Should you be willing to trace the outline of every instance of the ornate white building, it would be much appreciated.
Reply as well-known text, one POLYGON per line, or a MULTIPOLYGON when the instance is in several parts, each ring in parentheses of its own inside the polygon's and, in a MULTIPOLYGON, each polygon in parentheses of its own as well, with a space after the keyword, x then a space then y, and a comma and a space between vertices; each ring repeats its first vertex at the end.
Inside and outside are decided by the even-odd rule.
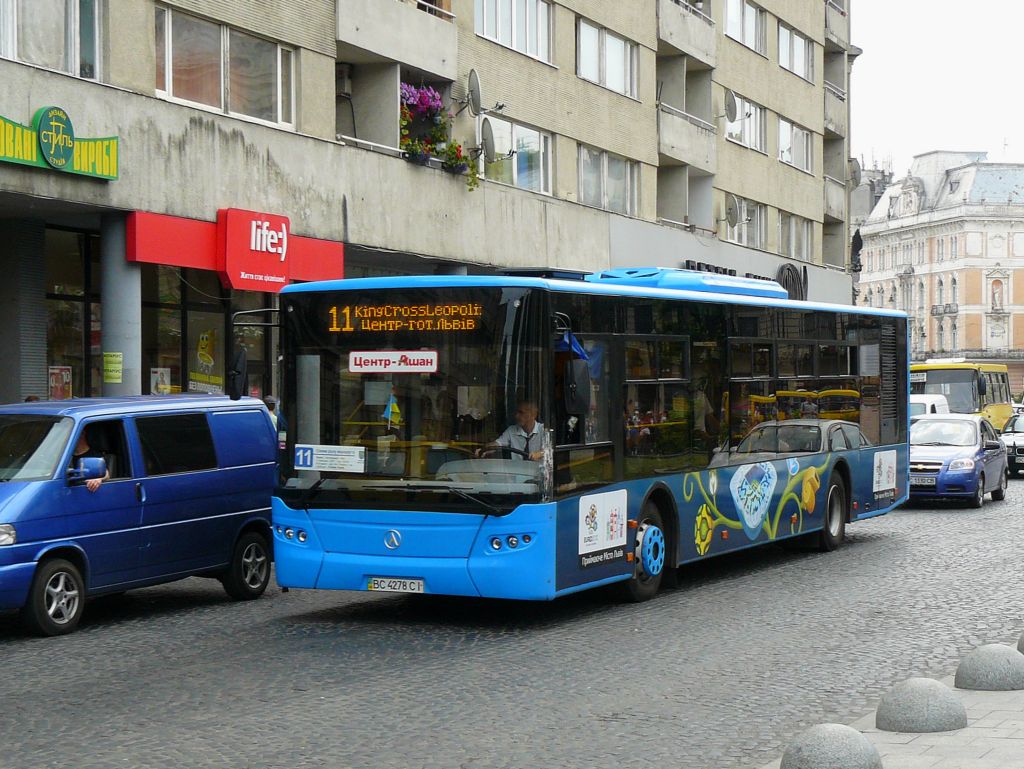
POLYGON ((863 241, 859 304, 905 310, 910 316, 912 359, 955 356, 971 360, 1005 362, 1010 364, 1012 389, 1018 393, 1024 385, 1024 164, 985 162, 986 153, 937 151, 915 156, 908 175, 889 186, 860 230, 863 241))

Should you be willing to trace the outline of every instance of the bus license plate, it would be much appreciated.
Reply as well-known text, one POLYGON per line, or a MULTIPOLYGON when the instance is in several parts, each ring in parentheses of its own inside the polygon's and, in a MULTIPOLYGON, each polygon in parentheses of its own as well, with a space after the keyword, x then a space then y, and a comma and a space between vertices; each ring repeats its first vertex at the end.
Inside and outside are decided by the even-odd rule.
POLYGON ((424 581, 420 579, 390 578, 384 577, 369 577, 367 585, 367 590, 381 592, 418 593, 424 593, 424 581))
POLYGON ((936 478, 927 476, 911 476, 910 481, 912 486, 936 486, 936 478))

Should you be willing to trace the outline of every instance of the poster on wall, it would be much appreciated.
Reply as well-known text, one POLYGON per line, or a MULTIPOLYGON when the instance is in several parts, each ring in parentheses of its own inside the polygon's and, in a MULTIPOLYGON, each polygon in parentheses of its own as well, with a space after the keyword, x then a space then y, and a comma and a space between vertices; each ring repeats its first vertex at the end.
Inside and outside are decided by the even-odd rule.
POLYGON ((150 393, 156 395, 165 395, 171 393, 171 387, 170 383, 171 377, 171 371, 169 367, 150 367, 150 393))
POLYGON ((72 382, 72 368, 69 366, 50 366, 48 369, 48 399, 53 400, 61 400, 73 397, 72 382))
POLYGON ((224 320, 222 314, 194 312, 189 314, 188 324, 188 391, 215 394, 224 394, 224 349, 223 330, 224 320))

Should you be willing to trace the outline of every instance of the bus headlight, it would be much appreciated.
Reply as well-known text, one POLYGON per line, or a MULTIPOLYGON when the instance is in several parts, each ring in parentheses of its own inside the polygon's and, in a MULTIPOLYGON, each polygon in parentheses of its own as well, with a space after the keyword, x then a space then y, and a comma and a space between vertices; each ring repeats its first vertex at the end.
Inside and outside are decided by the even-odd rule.
POLYGON ((16 542, 16 530, 14 526, 10 524, 0 524, 0 546, 14 545, 16 542))
POLYGON ((973 458, 959 458, 951 461, 948 468, 949 471, 967 471, 975 469, 975 462, 973 458))

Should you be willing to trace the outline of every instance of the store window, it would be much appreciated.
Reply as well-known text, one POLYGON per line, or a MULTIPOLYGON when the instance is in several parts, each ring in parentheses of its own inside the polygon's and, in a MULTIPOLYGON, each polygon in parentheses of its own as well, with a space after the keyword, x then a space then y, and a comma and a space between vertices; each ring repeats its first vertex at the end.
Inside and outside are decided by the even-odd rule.
POLYGON ((46 336, 48 391, 36 395, 53 399, 99 395, 101 386, 100 359, 99 251, 98 238, 91 234, 47 228, 44 241, 44 265, 46 284, 47 323, 46 336))
POLYGON ((98 17, 98 0, 0 0, 0 56, 14 59, 90 79, 98 78, 98 17))

